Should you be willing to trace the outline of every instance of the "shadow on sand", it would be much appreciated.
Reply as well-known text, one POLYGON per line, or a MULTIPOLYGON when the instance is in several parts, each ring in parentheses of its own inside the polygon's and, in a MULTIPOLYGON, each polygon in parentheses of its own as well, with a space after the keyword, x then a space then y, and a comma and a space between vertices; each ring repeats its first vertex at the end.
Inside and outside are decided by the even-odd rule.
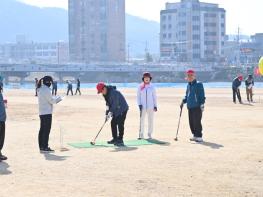
POLYGON ((12 173, 9 169, 8 171, 9 166, 10 168, 9 164, 8 164, 5 162, 0 162, 0 175, 8 175, 12 173))
POLYGON ((138 147, 132 147, 125 146, 121 147, 117 147, 113 150, 109 151, 112 152, 123 152, 134 151, 138 149, 138 147))
POLYGON ((163 146, 170 146, 170 143, 168 142, 162 141, 155 139, 147 139, 147 141, 153 144, 163 146))
POLYGON ((63 161, 67 159, 69 157, 67 156, 60 156, 53 154, 49 153, 45 153, 43 154, 46 160, 51 161, 63 161))
POLYGON ((223 145, 215 143, 209 142, 205 142, 205 141, 201 143, 192 143, 195 144, 201 145, 209 147, 213 149, 219 149, 225 147, 223 145))

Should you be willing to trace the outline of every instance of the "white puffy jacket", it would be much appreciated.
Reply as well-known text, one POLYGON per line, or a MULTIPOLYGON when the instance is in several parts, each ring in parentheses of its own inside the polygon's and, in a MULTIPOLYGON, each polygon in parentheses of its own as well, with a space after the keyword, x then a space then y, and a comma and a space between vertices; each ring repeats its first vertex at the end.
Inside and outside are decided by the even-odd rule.
POLYGON ((156 90, 154 86, 155 85, 149 84, 145 85, 143 88, 144 84, 142 84, 138 87, 137 96, 137 103, 138 105, 142 105, 143 109, 154 109, 154 107, 157 107, 157 101, 156 90))
POLYGON ((39 115, 45 115, 52 114, 53 112, 53 104, 55 104, 59 101, 58 98, 52 96, 50 88, 45 85, 43 85, 38 89, 38 93, 39 111, 39 115))

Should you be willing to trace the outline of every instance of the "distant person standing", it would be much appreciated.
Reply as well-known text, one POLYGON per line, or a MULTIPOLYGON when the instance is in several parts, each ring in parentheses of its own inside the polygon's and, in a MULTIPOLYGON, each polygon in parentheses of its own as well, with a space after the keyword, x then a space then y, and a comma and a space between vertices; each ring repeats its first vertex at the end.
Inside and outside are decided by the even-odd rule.
POLYGON ((238 99, 240 104, 242 104, 242 100, 240 92, 240 87, 242 83, 243 79, 243 76, 241 75, 237 77, 233 80, 232 84, 233 96, 233 101, 236 105, 236 96, 238 99))
POLYGON ((75 95, 77 95, 78 91, 80 96, 81 95, 80 86, 80 79, 77 79, 77 83, 76 86, 77 84, 76 89, 75 95))
POLYGON ((35 78, 35 94, 36 98, 38 95, 37 88, 38 90, 37 86, 38 88, 38 80, 39 79, 35 78))
POLYGON ((186 74, 187 74, 188 86, 187 85, 186 95, 182 102, 180 106, 181 110, 183 108, 184 104, 187 104, 189 119, 190 128, 193 135, 193 137, 189 139, 192 141, 199 142, 203 142, 203 136, 202 129, 203 131, 201 120, 202 120, 202 116, 204 109, 205 100, 206 100, 204 88, 202 83, 197 81, 196 78, 195 72, 192 70, 188 70, 186 74))
POLYGON ((67 95, 68 97, 70 91, 71 93, 72 97, 73 95, 73 86, 71 82, 69 81, 67 81, 67 95))
POLYGON ((40 81, 39 79, 38 90, 38 99, 39 107, 40 127, 38 139, 39 143, 39 148, 41 153, 50 152, 55 152, 49 146, 48 141, 49 143, 49 137, 52 124, 52 122, 53 104, 56 104, 62 101, 61 97, 54 97, 52 96, 50 88, 53 82, 53 81, 52 77, 48 76, 43 77, 40 81))
POLYGON ((6 113, 4 101, 2 93, 0 91, 0 162, 4 160, 7 160, 7 157, 2 154, 2 150, 4 145, 5 137, 5 127, 6 117, 6 113))
POLYGON ((253 102, 253 93, 254 79, 252 74, 248 75, 248 76, 245 81, 246 88, 247 100, 249 102, 253 102))
POLYGON ((157 112, 157 101, 156 90, 154 86, 151 82, 152 78, 151 74, 147 72, 148 73, 144 73, 142 79, 143 83, 138 87, 137 94, 137 103, 139 107, 140 113, 140 128, 139 139, 143 139, 144 137, 144 126, 146 114, 148 117, 148 135, 149 139, 152 139, 154 120, 154 113, 157 112))
POLYGON ((55 96, 57 95, 57 81, 54 81, 52 85, 52 95, 55 96))

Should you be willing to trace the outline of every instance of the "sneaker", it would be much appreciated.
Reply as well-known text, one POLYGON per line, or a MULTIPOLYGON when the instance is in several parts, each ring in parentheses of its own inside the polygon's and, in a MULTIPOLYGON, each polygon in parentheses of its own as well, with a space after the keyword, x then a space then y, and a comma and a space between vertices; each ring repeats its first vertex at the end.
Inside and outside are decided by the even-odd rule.
POLYGON ((200 142, 204 142, 203 141, 202 137, 197 137, 195 140, 195 142, 202 143, 200 142))
POLYGON ((196 141, 197 138, 195 137, 193 137, 188 140, 192 141, 196 141))
POLYGON ((116 140, 114 139, 111 140, 106 143, 111 144, 115 144, 116 140))
POLYGON ((122 139, 118 139, 114 145, 120 147, 124 146, 124 143, 122 139))
POLYGON ((52 150, 49 146, 48 148, 40 149, 40 152, 43 153, 49 153, 54 152, 56 151, 52 150))
POLYGON ((2 153, 0 153, 0 161, 3 161, 8 159, 6 156, 2 155, 2 153))

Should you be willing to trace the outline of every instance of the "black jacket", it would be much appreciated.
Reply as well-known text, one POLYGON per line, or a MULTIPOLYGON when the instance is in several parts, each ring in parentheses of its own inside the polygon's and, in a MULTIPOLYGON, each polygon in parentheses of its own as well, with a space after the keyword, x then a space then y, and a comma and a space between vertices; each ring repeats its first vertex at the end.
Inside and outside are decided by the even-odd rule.
POLYGON ((116 87, 112 86, 107 86, 107 95, 104 96, 106 103, 109 109, 107 110, 112 113, 113 113, 113 116, 116 117, 120 116, 122 114, 127 111, 128 111, 129 108, 127 103, 123 95, 117 90, 116 91, 116 87))

